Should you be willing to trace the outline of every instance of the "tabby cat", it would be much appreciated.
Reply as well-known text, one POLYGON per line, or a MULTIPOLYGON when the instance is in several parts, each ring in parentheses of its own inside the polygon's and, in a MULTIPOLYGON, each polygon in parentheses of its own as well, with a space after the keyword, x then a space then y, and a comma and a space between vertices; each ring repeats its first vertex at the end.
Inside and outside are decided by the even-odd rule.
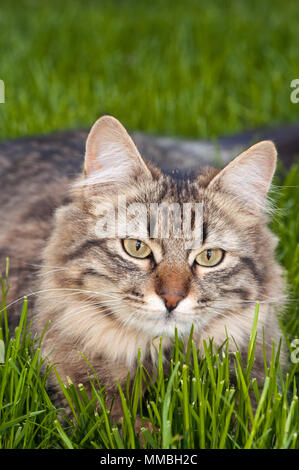
MULTIPOLYGON (((203 338, 213 338, 214 345, 221 346, 227 336, 235 338, 229 344, 232 352, 237 344, 242 354, 246 354, 256 303, 260 301, 256 356, 253 374, 260 380, 263 375, 263 329, 266 352, 269 358, 273 339, 277 343, 281 335, 276 314, 281 309, 284 292, 283 273, 274 256, 277 240, 268 227, 269 204, 267 195, 276 166, 276 150, 272 141, 263 141, 249 148, 221 170, 208 167, 192 177, 184 178, 179 175, 164 174, 142 158, 131 138, 119 121, 110 116, 103 116, 94 124, 87 139, 84 170, 71 186, 66 203, 57 209, 52 232, 45 245, 42 256, 42 265, 37 281, 33 287, 38 294, 34 309, 34 326, 40 336, 50 320, 42 345, 42 352, 52 363, 56 363, 58 372, 64 381, 68 377, 76 384, 81 383, 89 388, 89 368, 81 353, 89 359, 111 398, 115 392, 117 379, 124 385, 128 372, 133 379, 136 368, 138 349, 148 370, 155 366, 158 342, 161 335, 165 362, 168 358, 176 327, 180 336, 187 337, 193 323, 195 340, 200 350, 203 338), (173 228, 165 237, 153 236, 152 230, 159 219, 149 210, 162 204, 191 207, 190 223, 195 243, 191 243, 183 230, 179 237, 173 228), (146 207, 146 223, 141 230, 123 230, 126 207, 146 207), (117 230, 103 237, 103 230, 109 224, 117 230), (200 208, 201 223, 197 225, 196 203, 200 208), (126 206, 120 209, 120 199, 125 200, 126 206), (106 223, 99 226, 101 219, 106 223)), ((121 404, 115 400, 112 410, 113 419, 118 420, 121 415, 121 404)), ((54 375, 50 380, 52 386, 57 392, 56 399, 61 399, 54 375)))

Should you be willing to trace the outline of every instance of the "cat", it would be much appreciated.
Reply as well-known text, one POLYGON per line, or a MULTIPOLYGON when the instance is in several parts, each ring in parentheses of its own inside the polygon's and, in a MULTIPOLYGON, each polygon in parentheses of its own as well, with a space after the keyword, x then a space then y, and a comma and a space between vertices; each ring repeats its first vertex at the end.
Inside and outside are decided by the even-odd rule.
MULTIPOLYGON (((283 270, 275 260, 276 237, 268 228, 270 206, 267 196, 276 167, 277 151, 272 141, 261 141, 239 155, 221 170, 206 166, 199 173, 187 178, 166 174, 143 158, 122 124, 112 116, 102 116, 93 125, 87 139, 83 172, 72 182, 69 192, 65 189, 69 181, 49 183, 50 190, 43 195, 32 192, 31 203, 40 214, 39 224, 24 215, 22 210, 14 206, 15 220, 26 220, 24 235, 21 226, 13 228, 24 241, 16 250, 20 257, 23 250, 29 257, 41 252, 39 273, 34 281, 30 271, 23 278, 19 268, 12 267, 12 299, 19 296, 14 284, 36 295, 34 306, 34 327, 39 336, 46 330, 42 343, 42 354, 54 363, 63 382, 69 377, 74 384, 82 383, 89 390, 89 367, 82 354, 91 362, 112 404, 118 381, 124 386, 128 373, 133 380, 140 348, 141 360, 149 370, 155 367, 158 341, 162 335, 163 356, 167 363, 176 327, 180 337, 187 338, 193 324, 196 345, 201 349, 203 339, 213 338, 214 346, 221 347, 228 333, 232 353, 237 346, 246 355, 256 302, 260 303, 254 375, 260 382, 264 376, 263 333, 267 358, 271 355, 273 339, 277 345, 281 335, 276 314, 282 310, 285 287, 283 270), (174 226, 164 238, 154 229, 161 219, 149 210, 162 204, 191 208, 189 221, 194 235, 190 243, 190 231, 176 236, 174 226), (145 223, 137 234, 131 219, 125 222, 132 228, 126 232, 123 218, 127 207, 145 208, 145 223), (43 219, 43 203, 57 207, 51 228, 43 219), (125 211, 121 214, 119 199, 125 200, 125 211), (195 207, 201 209, 199 227, 195 207), (115 231, 104 234, 108 224, 115 231)), ((54 374, 49 378, 56 402, 66 405, 54 374)), ((117 422, 122 414, 120 400, 114 400, 111 418, 117 422)), ((0 242, 4 254, 11 234, 7 229, 0 242)))

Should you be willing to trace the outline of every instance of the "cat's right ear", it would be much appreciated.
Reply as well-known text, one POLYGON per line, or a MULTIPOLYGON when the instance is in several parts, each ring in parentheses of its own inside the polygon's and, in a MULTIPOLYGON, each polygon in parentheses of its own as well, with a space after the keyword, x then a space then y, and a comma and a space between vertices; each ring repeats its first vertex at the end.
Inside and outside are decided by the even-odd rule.
POLYGON ((151 177, 150 171, 143 160, 130 136, 120 122, 112 116, 105 115, 98 119, 92 127, 86 142, 86 148, 84 168, 85 180, 84 184, 89 185, 116 184, 127 184, 135 178, 141 175, 151 177))

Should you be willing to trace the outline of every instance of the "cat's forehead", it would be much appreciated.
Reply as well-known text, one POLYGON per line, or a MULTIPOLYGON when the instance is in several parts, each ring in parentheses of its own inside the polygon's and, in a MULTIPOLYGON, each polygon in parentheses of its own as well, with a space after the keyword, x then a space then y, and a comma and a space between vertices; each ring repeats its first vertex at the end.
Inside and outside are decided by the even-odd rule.
MULTIPOLYGON (((233 228, 228 213, 222 206, 224 202, 214 194, 208 191, 198 183, 188 180, 179 180, 167 177, 153 187, 144 190, 128 202, 128 207, 137 200, 140 205, 145 204, 147 215, 147 225, 142 238, 153 239, 165 256, 169 253, 186 253, 191 249, 201 247, 208 238, 214 243, 218 239, 225 238, 227 230, 231 234, 233 228)), ((128 235, 134 238, 134 231, 128 235)))
POLYGON ((205 185, 201 185, 197 180, 177 179, 165 176, 157 181, 141 185, 135 184, 126 188, 119 194, 107 193, 104 206, 100 197, 96 212, 97 230, 99 226, 98 219, 105 211, 107 202, 112 204, 114 227, 113 236, 124 238, 136 238, 144 241, 152 240, 164 256, 172 255, 186 257, 189 250, 199 250, 207 243, 213 247, 238 249, 247 239, 244 235, 251 223, 250 218, 240 212, 240 207, 235 204, 230 195, 217 190, 211 190, 205 185), (120 226, 126 230, 118 232, 120 226))
POLYGON ((164 175, 160 180, 152 182, 147 186, 141 189, 139 196, 143 201, 150 203, 150 202, 157 203, 166 202, 172 203, 177 202, 177 203, 200 202, 203 197, 203 187, 197 183, 195 180, 187 178, 174 178, 168 175, 164 175))
POLYGON ((166 255, 187 256, 191 249, 199 249, 203 246, 208 245, 225 249, 238 249, 249 242, 249 237, 254 221, 235 204, 230 195, 217 191, 209 191, 205 185, 198 184, 198 181, 168 179, 164 180, 156 192, 152 193, 157 197, 153 199, 161 209, 165 204, 166 210, 162 218, 161 212, 150 215, 152 223, 148 234, 153 237, 153 228, 156 223, 160 224, 160 232, 156 231, 156 234, 161 232, 161 225, 167 232, 165 237, 155 237, 155 242, 160 245, 162 252, 166 255), (190 231, 184 229, 184 224, 190 227, 192 234, 190 244, 190 231), (179 229, 176 233, 176 227, 180 225, 179 229), (191 240, 196 241, 193 245, 191 240), (176 219, 179 223, 175 224, 176 219))

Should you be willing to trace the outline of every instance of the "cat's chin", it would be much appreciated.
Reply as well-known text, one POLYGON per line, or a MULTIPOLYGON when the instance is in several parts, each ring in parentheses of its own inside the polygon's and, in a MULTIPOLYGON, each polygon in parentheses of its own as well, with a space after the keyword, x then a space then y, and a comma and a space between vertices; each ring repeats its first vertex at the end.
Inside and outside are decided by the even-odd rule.
POLYGON ((145 326, 144 322, 140 327, 146 334, 153 338, 162 336, 170 338, 175 338, 175 331, 177 330, 178 335, 181 336, 187 335, 191 332, 192 323, 191 321, 181 320, 172 315, 170 316, 162 315, 158 321, 156 320, 148 319, 148 320, 145 326))

